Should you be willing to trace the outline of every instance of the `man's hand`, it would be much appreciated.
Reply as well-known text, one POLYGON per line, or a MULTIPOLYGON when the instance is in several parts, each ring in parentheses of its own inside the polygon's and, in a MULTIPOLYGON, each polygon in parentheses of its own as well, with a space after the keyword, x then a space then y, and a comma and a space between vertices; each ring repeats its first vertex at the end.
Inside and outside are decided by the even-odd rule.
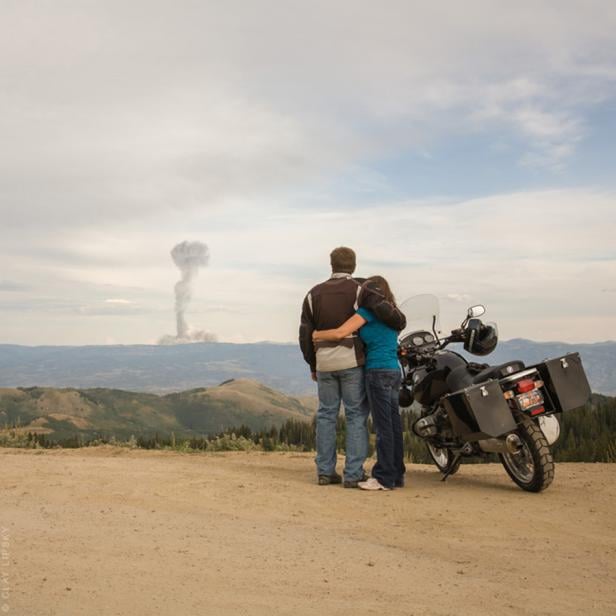
POLYGON ((311 377, 314 382, 317 382, 317 373, 315 372, 311 372, 311 377))

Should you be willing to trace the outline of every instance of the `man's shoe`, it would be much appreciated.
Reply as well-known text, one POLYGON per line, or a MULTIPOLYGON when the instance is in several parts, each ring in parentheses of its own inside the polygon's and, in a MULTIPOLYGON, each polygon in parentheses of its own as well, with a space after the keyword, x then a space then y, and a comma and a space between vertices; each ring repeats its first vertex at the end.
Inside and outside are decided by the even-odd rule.
POLYGON ((340 484, 342 480, 341 476, 335 472, 331 475, 318 475, 318 485, 340 484))
POLYGON ((368 476, 364 470, 362 473, 362 477, 358 479, 354 480, 344 480, 344 488, 357 488, 359 483, 367 480, 368 476))
POLYGON ((382 485, 376 478, 371 477, 367 481, 358 483, 358 487, 364 490, 375 491, 380 490, 389 491, 392 489, 382 485))

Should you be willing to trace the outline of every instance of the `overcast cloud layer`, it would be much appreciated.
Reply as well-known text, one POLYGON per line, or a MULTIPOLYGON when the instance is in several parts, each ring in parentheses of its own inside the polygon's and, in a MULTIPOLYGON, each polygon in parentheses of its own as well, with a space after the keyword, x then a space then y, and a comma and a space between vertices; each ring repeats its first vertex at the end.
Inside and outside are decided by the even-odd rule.
POLYGON ((441 297, 446 315, 456 320, 469 302, 483 301, 505 337, 591 341, 616 338, 615 198, 616 6, 611 2, 424 2, 90 2, 8 2, 0 4, 0 216, 0 342, 68 344, 153 342, 174 328, 173 287, 177 273, 168 251, 181 240, 203 241, 211 248, 211 264, 195 283, 190 323, 230 341, 295 340, 299 306, 307 288, 327 275, 329 250, 343 243, 357 248, 362 274, 380 273, 390 278, 399 297, 432 291, 441 297))

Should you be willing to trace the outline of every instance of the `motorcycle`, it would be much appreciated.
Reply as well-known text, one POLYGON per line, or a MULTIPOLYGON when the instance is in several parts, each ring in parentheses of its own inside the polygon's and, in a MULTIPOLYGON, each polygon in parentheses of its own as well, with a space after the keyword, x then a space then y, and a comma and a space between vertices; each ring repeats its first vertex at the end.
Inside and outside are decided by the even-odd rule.
POLYGON ((492 352, 498 343, 498 329, 494 323, 484 323, 479 317, 486 313, 483 305, 470 306, 462 324, 445 337, 439 338, 439 302, 434 295, 419 295, 405 301, 399 306, 407 319, 407 325, 399 338, 399 355, 403 376, 400 394, 400 407, 409 407, 414 402, 420 406, 420 414, 411 427, 413 432, 426 442, 428 454, 443 476, 443 480, 456 473, 465 458, 497 454, 507 474, 523 490, 533 492, 545 490, 554 479, 554 461, 550 447, 560 438, 559 414, 586 404, 590 396, 590 388, 579 354, 573 353, 528 366, 517 359, 500 365, 481 364, 469 361, 461 354, 446 347, 455 343, 462 344, 468 354, 482 356, 492 352))

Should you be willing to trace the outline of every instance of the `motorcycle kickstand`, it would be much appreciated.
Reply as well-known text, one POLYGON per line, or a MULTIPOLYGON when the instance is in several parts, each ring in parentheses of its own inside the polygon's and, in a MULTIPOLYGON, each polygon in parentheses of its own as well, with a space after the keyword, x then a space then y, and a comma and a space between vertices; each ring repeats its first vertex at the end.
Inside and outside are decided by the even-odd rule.
POLYGON ((449 469, 444 473, 442 478, 441 481, 446 481, 447 479, 456 467, 457 463, 458 463, 462 456, 461 454, 456 454, 453 459, 450 465, 449 464, 449 469))

